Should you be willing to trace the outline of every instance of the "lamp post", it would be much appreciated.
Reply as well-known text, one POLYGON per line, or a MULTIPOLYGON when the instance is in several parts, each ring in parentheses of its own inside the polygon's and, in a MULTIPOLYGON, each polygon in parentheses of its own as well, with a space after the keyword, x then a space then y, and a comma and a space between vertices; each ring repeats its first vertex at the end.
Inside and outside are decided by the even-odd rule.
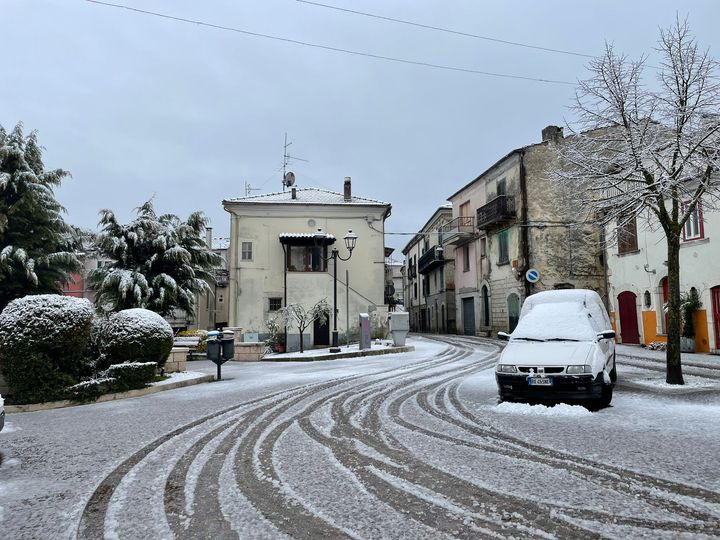
MULTIPOLYGON (((350 228, 344 238, 346 248, 349 254, 346 258, 341 257, 337 248, 334 246, 328 259, 321 256, 326 262, 332 259, 334 267, 333 296, 333 325, 332 338, 330 352, 340 352, 338 341, 337 318, 338 309, 337 308, 337 263, 338 259, 345 261, 350 259, 358 237, 350 228)), ((315 241, 317 243, 327 238, 327 234, 320 229, 315 234, 315 241)))

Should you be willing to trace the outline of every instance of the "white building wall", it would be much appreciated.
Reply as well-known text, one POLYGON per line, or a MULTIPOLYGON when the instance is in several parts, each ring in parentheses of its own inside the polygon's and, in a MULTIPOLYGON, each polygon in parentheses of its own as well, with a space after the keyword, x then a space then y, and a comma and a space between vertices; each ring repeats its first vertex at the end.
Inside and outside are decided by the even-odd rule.
MULTIPOLYGON (((243 327, 243 332, 267 332, 265 323, 270 316, 268 297, 284 297, 284 251, 279 239, 280 233, 313 233, 320 228, 336 237, 335 245, 341 257, 349 256, 343 238, 350 228, 358 235, 356 247, 349 261, 338 261, 338 329, 341 334, 346 331, 346 268, 350 272, 350 327, 356 327, 359 312, 367 312, 370 306, 384 304, 384 260, 383 209, 355 205, 346 207, 278 205, 230 205, 232 243, 230 255, 230 325, 243 327), (249 261, 240 260, 242 242, 253 242, 253 259, 249 261), (374 221, 371 229, 367 216, 374 221)), ((287 303, 301 303, 308 309, 323 297, 333 305, 333 265, 330 259, 326 272, 287 272, 287 303)), ((328 246, 329 255, 333 246, 328 246)))

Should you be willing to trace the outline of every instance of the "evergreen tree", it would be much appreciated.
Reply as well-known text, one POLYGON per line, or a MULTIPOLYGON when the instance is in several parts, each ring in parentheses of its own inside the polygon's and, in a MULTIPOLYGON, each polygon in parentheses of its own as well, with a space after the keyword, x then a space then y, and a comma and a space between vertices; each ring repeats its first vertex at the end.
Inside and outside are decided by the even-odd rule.
POLYGON ((63 284, 68 282, 70 273, 79 270, 80 264, 74 253, 77 243, 75 232, 62 218, 64 208, 55 200, 54 189, 69 174, 61 169, 46 171, 43 164, 41 147, 38 145, 36 131, 24 137, 22 124, 18 124, 9 135, 0 125, 0 311, 12 300, 29 294, 60 293, 63 284))
POLYGON ((185 222, 171 214, 157 216, 151 200, 136 209, 137 217, 127 225, 120 224, 111 210, 101 210, 100 231, 96 240, 100 253, 114 261, 110 264, 92 271, 90 275, 91 286, 97 291, 95 303, 102 311, 110 312, 140 307, 154 311, 164 316, 179 308, 191 315, 195 314, 195 295, 211 290, 209 285, 215 281, 212 270, 221 264, 221 258, 207 248, 203 236, 209 220, 200 212, 193 212, 185 222))

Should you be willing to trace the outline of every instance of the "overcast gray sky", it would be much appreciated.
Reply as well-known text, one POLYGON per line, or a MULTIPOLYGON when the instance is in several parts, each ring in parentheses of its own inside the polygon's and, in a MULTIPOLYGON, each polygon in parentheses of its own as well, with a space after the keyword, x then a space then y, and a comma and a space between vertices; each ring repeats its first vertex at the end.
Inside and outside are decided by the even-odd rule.
MULTIPOLYGON (((38 129, 47 167, 61 167, 73 173, 56 194, 68 210, 69 223, 95 229, 99 208, 112 208, 122 221, 132 218, 132 209, 154 195, 157 210, 185 216, 198 209, 210 216, 217 237, 229 234, 229 220, 220 200, 244 195, 245 182, 265 192, 280 191, 284 132, 293 143, 289 153, 304 159, 290 164, 300 187, 320 187, 342 192, 343 176, 352 176, 354 194, 390 202, 394 208, 386 229, 390 232, 415 232, 445 199, 513 148, 539 141, 543 126, 564 123, 575 87, 438 69, 357 56, 185 23, 76 0, 0 0, 0 34, 4 48, 0 68, 0 124, 9 129, 22 120, 27 130, 38 129)), ((248 31, 372 54, 496 73, 573 82, 584 77, 587 58, 514 46, 408 26, 290 0, 108 0, 119 4, 248 31)), ((720 1, 531 1, 427 0, 381 1, 317 0, 326 4, 516 42, 594 55, 601 53, 606 39, 631 56, 647 55, 657 65, 654 48, 659 28, 670 25, 677 13, 686 16, 699 43, 720 57, 720 1)), ((409 237, 389 234, 387 244, 401 250, 409 237)))

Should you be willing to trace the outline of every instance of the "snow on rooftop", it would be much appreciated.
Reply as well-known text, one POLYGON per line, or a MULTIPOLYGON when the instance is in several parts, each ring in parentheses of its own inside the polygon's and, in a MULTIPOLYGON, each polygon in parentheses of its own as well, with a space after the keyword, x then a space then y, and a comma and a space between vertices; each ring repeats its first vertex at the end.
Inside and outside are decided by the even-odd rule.
POLYGON ((265 203, 274 204, 278 203, 287 204, 317 204, 348 205, 373 205, 390 206, 390 203, 368 198, 360 197, 353 195, 350 201, 346 201, 343 193, 317 188, 298 188, 295 190, 297 198, 293 199, 291 190, 258 195, 226 199, 224 203, 265 203))

